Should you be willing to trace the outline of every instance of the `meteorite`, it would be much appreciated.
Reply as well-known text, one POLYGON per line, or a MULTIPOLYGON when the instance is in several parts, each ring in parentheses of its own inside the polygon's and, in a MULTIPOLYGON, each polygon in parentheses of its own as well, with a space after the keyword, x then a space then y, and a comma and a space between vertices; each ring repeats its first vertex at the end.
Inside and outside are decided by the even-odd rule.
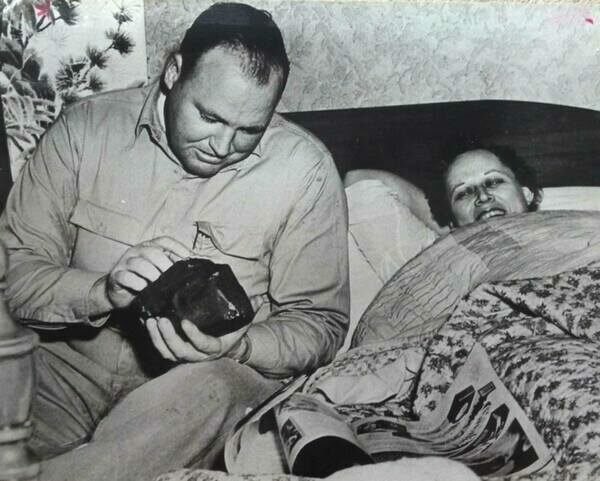
POLYGON ((181 327, 181 320, 187 319, 196 325, 201 332, 216 337, 235 331, 250 323, 254 314, 251 304, 243 288, 239 283, 229 265, 217 264, 205 259, 187 259, 176 262, 155 281, 142 290, 132 302, 131 308, 144 320, 150 317, 166 317, 171 321, 177 333, 183 337, 187 337, 181 327))

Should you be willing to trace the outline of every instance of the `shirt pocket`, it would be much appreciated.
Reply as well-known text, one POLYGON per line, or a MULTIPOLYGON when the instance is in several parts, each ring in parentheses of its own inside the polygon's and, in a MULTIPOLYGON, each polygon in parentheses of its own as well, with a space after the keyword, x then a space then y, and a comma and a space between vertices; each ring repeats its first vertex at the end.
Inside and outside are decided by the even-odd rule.
POLYGON ((228 264, 252 301, 255 310, 263 303, 268 289, 269 281, 269 262, 268 247, 265 241, 265 235, 254 227, 245 226, 237 224, 225 224, 202 221, 195 222, 197 233, 197 237, 193 251, 200 257, 207 258, 217 263, 228 264))
POLYGON ((106 238, 131 246, 138 244, 142 239, 143 227, 142 223, 136 218, 108 206, 99 205, 85 199, 79 199, 69 221, 80 228, 99 236, 106 238))
POLYGON ((257 261, 264 257, 266 249, 264 243, 264 234, 252 227, 240 225, 226 224, 221 224, 203 221, 196 221, 197 236, 194 249, 198 254, 202 255, 213 249, 226 256, 253 261, 257 261))

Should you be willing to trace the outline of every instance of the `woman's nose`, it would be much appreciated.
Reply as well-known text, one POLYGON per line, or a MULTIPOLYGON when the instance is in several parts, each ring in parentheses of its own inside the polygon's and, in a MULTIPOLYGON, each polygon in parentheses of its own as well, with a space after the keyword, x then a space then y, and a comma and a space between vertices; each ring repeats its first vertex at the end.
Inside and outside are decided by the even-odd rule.
POLYGON ((490 201, 493 197, 487 190, 485 186, 481 186, 476 189, 476 201, 475 199, 476 204, 478 204, 490 201))

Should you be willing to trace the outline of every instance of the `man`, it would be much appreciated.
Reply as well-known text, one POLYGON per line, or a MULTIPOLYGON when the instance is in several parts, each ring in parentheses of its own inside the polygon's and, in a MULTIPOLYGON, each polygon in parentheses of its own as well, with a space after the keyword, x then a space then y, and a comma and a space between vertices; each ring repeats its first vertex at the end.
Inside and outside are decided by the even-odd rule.
POLYGON ((273 113, 287 80, 289 64, 279 29, 267 13, 242 4, 216 4, 201 14, 186 33, 179 50, 168 58, 160 84, 100 95, 80 102, 66 111, 44 136, 34 156, 17 179, 1 221, 0 237, 8 247, 10 259, 7 296, 13 314, 38 330, 43 341, 35 356, 39 388, 32 409, 35 428, 30 447, 43 459, 41 480, 146 480, 175 467, 213 465, 228 432, 243 415, 281 385, 280 379, 308 371, 330 360, 343 340, 347 323, 348 300, 345 201, 341 184, 329 153, 314 137, 273 113), (178 337, 168 319, 149 319, 144 326, 126 310, 136 294, 180 258, 199 257, 229 264, 250 298, 256 313, 251 327, 217 338, 204 335, 189 322, 182 324, 187 337, 178 337), (156 362, 157 353, 170 364, 156 362))

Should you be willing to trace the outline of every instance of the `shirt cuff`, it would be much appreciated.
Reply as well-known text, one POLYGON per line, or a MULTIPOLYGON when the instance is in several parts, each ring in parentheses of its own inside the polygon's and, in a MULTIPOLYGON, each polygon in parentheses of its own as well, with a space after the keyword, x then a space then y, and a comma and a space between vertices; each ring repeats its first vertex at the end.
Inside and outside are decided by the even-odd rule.
POLYGON ((108 299, 98 299, 92 295, 95 286, 105 274, 101 273, 81 270, 71 269, 60 280, 60 292, 54 292, 50 303, 37 307, 25 306, 15 309, 14 314, 29 324, 41 327, 48 324, 56 325, 61 324, 65 325, 86 324, 95 327, 100 327, 106 323, 110 311, 105 303, 108 299))

